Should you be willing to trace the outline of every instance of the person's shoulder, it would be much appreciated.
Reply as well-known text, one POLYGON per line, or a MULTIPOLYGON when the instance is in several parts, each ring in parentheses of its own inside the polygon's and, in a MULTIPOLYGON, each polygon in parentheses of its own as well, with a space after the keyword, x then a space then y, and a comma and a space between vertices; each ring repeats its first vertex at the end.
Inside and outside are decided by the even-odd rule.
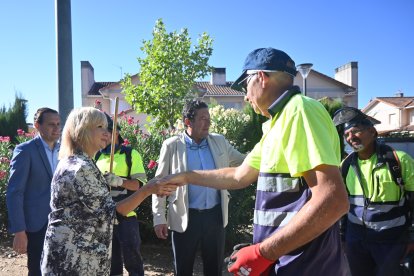
POLYGON ((395 150, 396 153, 398 157, 401 161, 408 160, 406 161, 414 162, 414 161, 411 155, 404 151, 400 150, 395 150))
POLYGON ((181 138, 182 140, 182 134, 178 134, 180 135, 176 135, 168 138, 163 142, 163 144, 168 145, 172 144, 180 140, 181 138))
POLYGON ((225 138, 222 134, 214 133, 209 133, 210 138, 217 139, 225 139, 225 138))
POLYGON ((41 143, 41 141, 39 137, 36 137, 32 139, 25 142, 21 143, 16 146, 16 148, 23 149, 29 148, 34 146, 39 143, 41 143))

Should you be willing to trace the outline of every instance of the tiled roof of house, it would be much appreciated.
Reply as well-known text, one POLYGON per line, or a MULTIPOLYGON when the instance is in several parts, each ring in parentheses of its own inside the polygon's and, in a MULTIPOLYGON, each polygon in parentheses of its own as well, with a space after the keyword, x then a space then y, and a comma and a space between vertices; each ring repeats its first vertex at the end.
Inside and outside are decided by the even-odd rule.
POLYGON ((92 86, 88 93, 88 95, 94 95, 101 96, 101 94, 99 92, 100 89, 107 86, 116 83, 114 82, 95 82, 92 86))
POLYGON ((392 105, 396 107, 404 107, 413 106, 414 104, 414 97, 378 97, 373 100, 376 100, 392 105))
MULTIPOLYGON (((204 96, 242 96, 246 95, 244 93, 230 88, 230 86, 234 83, 232 82, 226 82, 226 85, 212 85, 210 82, 206 81, 202 81, 200 82, 196 82, 195 85, 198 89, 204 92, 205 92, 204 96)), ((99 90, 104 87, 111 86, 109 85, 117 84, 117 82, 95 82, 91 88, 88 93, 88 95, 95 95, 100 96, 99 90)))
POLYGON ((234 83, 232 82, 226 82, 226 85, 212 85, 210 82, 206 81, 201 81, 194 84, 198 87, 202 89, 199 90, 206 90, 206 94, 203 96, 216 96, 220 95, 231 96, 242 96, 246 95, 244 93, 230 88, 230 86, 234 83))

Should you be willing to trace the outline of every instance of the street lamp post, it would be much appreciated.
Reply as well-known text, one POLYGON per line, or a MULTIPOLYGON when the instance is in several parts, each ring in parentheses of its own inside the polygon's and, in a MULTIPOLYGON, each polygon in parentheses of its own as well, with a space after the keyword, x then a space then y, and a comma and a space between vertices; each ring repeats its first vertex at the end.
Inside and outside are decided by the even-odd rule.
POLYGON ((297 65, 297 68, 301 75, 303 79, 303 93, 306 97, 307 93, 306 88, 307 90, 306 84, 306 80, 309 73, 313 65, 312 63, 304 63, 302 64, 297 65))

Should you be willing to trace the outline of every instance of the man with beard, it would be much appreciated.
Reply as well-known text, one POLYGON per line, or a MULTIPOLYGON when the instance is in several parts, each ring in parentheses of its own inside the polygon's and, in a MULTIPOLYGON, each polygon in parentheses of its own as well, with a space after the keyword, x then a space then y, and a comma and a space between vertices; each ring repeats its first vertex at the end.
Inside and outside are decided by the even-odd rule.
POLYGON ((407 153, 395 150, 388 146, 377 142, 378 133, 373 125, 381 123, 355 108, 346 107, 337 111, 333 119, 336 126, 341 126, 344 130, 344 138, 354 151, 342 163, 342 174, 347 188, 350 205, 350 210, 346 218, 345 247, 352 275, 398 275, 400 261, 406 250, 409 239, 408 235, 414 202, 414 161, 407 153))

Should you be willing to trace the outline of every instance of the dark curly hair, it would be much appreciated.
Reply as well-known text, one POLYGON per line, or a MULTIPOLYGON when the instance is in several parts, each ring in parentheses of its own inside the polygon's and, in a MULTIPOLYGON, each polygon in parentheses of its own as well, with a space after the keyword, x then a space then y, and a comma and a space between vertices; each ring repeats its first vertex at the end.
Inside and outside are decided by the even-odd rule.
POLYGON ((183 121, 184 122, 187 117, 191 121, 195 119, 196 113, 199 109, 208 108, 208 105, 204 102, 200 100, 192 100, 188 102, 185 105, 182 113, 183 121))

